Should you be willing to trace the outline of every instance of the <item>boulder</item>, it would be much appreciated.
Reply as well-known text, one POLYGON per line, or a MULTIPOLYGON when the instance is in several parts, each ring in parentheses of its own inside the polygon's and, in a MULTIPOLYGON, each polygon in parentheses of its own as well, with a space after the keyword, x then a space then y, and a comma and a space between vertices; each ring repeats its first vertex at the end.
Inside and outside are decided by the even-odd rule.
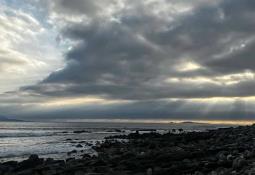
POLYGON ((28 158, 29 159, 23 161, 19 163, 18 164, 18 168, 19 170, 23 170, 31 168, 35 168, 35 167, 44 163, 44 160, 40 158, 39 157, 38 155, 34 154, 32 155, 28 158))

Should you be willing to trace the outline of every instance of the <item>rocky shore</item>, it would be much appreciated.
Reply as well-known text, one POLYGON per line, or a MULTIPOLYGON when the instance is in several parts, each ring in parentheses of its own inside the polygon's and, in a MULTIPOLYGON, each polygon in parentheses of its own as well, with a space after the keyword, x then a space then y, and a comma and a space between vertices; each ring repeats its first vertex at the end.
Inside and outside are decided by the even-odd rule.
MULTIPOLYGON (((36 155, 31 155, 28 159, 21 162, 11 161, 0 164, 0 175, 255 175, 255 126, 242 126, 235 128, 227 128, 214 130, 210 130, 205 132, 188 132, 182 131, 178 134, 170 132, 165 134, 161 134, 154 132, 142 134, 138 132, 127 135, 114 136, 106 138, 104 142, 92 147, 99 154, 92 156, 85 153, 81 159, 70 158, 66 160, 62 160, 44 159, 40 158, 36 155)), ((74 149, 73 153, 76 153, 74 149)))

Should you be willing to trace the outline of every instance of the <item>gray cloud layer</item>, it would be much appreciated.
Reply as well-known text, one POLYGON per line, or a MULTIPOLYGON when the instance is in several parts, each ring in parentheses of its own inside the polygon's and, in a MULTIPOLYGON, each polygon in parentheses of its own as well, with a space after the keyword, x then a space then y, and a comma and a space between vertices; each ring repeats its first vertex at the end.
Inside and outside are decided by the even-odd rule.
POLYGON ((215 107, 212 112, 205 114, 199 109, 199 105, 191 104, 182 111, 172 110, 184 105, 186 98, 231 97, 245 97, 254 96, 254 77, 255 65, 253 52, 255 44, 255 20, 255 2, 251 0, 243 0, 201 1, 197 0, 191 1, 170 1, 166 0, 154 1, 110 0, 101 1, 97 0, 92 1, 88 0, 58 0, 50 2, 47 6, 50 15, 58 16, 61 32, 61 38, 72 41, 72 47, 66 54, 66 66, 62 69, 52 73, 37 85, 24 87, 20 90, 53 97, 70 97, 90 95, 95 95, 110 99, 126 99, 135 101, 131 105, 119 106, 105 109, 102 107, 98 109, 78 110, 79 115, 113 115, 135 116, 139 115, 146 116, 180 116, 193 118, 205 115, 211 117, 217 115, 226 118, 253 115, 253 112, 243 113, 242 101, 236 102, 230 111, 226 112, 219 106, 215 107), (175 98, 182 99, 177 103, 162 103, 161 99, 170 99, 175 98), (196 64, 197 68, 188 68, 189 63, 196 64))
MULTIPOLYGON (((26 88, 44 93, 42 85, 66 84, 63 94, 99 94, 113 98, 128 99, 138 99, 181 98, 227 96, 250 96, 255 94, 250 87, 254 87, 253 81, 241 81, 232 85, 224 85, 205 83, 199 86, 183 82, 173 83, 164 83, 167 78, 206 76, 208 78, 230 74, 236 74, 254 70, 253 56, 255 23, 253 19, 255 15, 254 11, 255 3, 251 1, 226 0, 216 4, 205 3, 201 6, 190 6, 195 8, 189 12, 179 13, 169 8, 167 15, 161 16, 153 12, 155 4, 146 5, 146 3, 130 1, 123 1, 125 8, 112 14, 113 21, 104 16, 96 15, 106 6, 111 6, 114 1, 105 2, 97 1, 78 1, 71 2, 62 0, 55 3, 54 7, 58 12, 79 15, 86 14, 91 21, 87 23, 83 22, 67 24, 63 29, 62 36, 78 43, 66 54, 67 64, 65 68, 53 73, 38 85, 26 88), (190 61, 202 65, 203 69, 184 72, 177 71, 175 66, 190 61)), ((175 5, 169 1, 160 1, 161 9, 165 5, 175 5)), ((54 92, 49 95, 60 94, 59 89, 54 92)))
POLYGON ((250 120, 254 118, 255 111, 252 109, 254 104, 249 105, 247 106, 244 101, 239 101, 233 102, 230 106, 229 104, 219 103, 215 105, 209 106, 203 103, 198 103, 183 101, 170 101, 154 100, 152 101, 141 101, 132 103, 124 104, 102 105, 80 106, 68 108, 57 108, 44 110, 42 109, 33 110, 28 113, 25 111, 20 110, 20 117, 34 119, 64 119, 77 118, 81 119, 85 118, 94 119, 112 119, 116 118, 121 119, 167 119, 190 120, 250 120))

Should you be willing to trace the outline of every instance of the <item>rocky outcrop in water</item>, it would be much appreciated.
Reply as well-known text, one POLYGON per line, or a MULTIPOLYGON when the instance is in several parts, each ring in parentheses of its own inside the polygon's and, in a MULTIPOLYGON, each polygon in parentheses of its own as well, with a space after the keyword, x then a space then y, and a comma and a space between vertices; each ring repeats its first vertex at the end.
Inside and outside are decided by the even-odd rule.
POLYGON ((82 159, 76 159, 72 158, 65 160, 41 159, 36 155, 32 155, 26 160, 21 162, 11 161, 0 164, 0 175, 91 175, 251 175, 255 174, 255 126, 244 126, 246 127, 228 128, 215 130, 211 130, 206 132, 193 132, 177 134, 169 133, 163 135, 154 132, 145 134, 134 133, 132 134, 109 137, 102 144, 92 147, 98 152, 98 156, 91 156, 85 153, 82 159))

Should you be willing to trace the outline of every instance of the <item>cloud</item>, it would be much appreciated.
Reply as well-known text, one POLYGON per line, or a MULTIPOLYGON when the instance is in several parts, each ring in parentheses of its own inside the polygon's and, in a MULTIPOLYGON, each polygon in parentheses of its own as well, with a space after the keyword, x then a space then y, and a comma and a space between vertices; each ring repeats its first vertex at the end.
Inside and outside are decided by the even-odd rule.
MULTIPOLYGON (((47 115, 53 117, 74 115, 80 117, 104 117, 109 116, 116 117, 121 116, 128 117, 158 117, 203 118, 236 118, 253 116, 255 112, 251 109, 254 99, 254 88, 255 70, 253 58, 253 50, 255 41, 254 32, 255 3, 248 0, 219 0, 215 1, 199 0, 146 0, 142 1, 124 0, 108 0, 102 1, 76 0, 72 1, 65 0, 41 1, 33 4, 44 8, 43 13, 47 15, 47 25, 52 25, 55 31, 59 32, 56 40, 64 50, 65 66, 47 75, 43 74, 40 82, 21 87, 18 96, 23 104, 37 106, 36 110, 30 113, 25 111, 24 115, 35 115, 40 116, 47 115), (73 107, 65 110, 68 104, 73 107), (109 104, 105 101, 120 103, 109 104), (22 101, 26 95, 28 101, 22 101), (92 103, 101 102, 93 106, 92 103)), ((47 29, 42 22, 24 14, 21 21, 31 21, 32 26, 23 27, 29 29, 26 33, 33 35, 47 29)), ((14 59, 5 57, 5 64, 24 64, 16 61, 19 57, 14 59)), ((6 98, 5 104, 9 100, 8 104, 19 100, 6 98)), ((44 51, 50 48, 47 43, 44 51)), ((24 63, 27 64, 27 59, 23 59, 24 63)), ((16 34, 20 32, 12 31, 16 34)))
POLYGON ((29 5, 19 4, 13 4, 9 1, 2 1, 0 4, 0 31, 1 35, 0 37, 1 41, 0 52, 0 80, 2 83, 0 89, 0 93, 16 90, 20 87, 23 86, 36 83, 47 75, 61 65, 61 61, 55 60, 53 64, 52 58, 55 57, 54 59, 59 58, 58 52, 50 38, 52 38, 53 34, 49 34, 50 29, 37 18, 33 14, 33 10, 25 9, 29 5))
MULTIPOLYGON (((11 55, 11 53, 5 50, 0 50, 0 54, 1 60, 0 67, 3 67, 5 65, 21 65, 27 63, 23 60, 18 58, 12 57, 11 57, 10 53, 11 55)), ((3 69, 0 70, 3 71, 3 69)))
POLYGON ((75 1, 71 3, 64 0, 58 0, 51 5, 54 15, 60 14, 73 15, 86 15, 85 22, 75 22, 65 21, 66 24, 62 26, 61 31, 62 38, 66 38, 75 43, 66 54, 67 63, 66 67, 51 74, 37 85, 25 87, 24 89, 54 96, 97 95, 114 99, 130 99, 134 100, 147 99, 177 98, 242 97, 255 95, 252 91, 254 77, 245 80, 241 79, 224 83, 226 76, 230 77, 234 74, 246 75, 247 70, 253 76, 252 52, 254 31, 252 30, 254 23, 250 16, 254 15, 253 9, 254 5, 251 1, 219 1, 215 3, 195 1, 191 3, 184 1, 179 2, 175 1, 150 1, 138 2, 122 0, 118 5, 121 9, 113 8, 115 0, 110 0, 106 2, 96 1, 75 1), (60 85, 63 89, 53 88, 60 85), (91 7, 92 11, 86 9, 91 7), (168 81, 169 79, 179 81, 168 81), (232 11, 228 9, 237 9, 232 11))
MULTIPOLYGON (((253 108, 254 102, 247 105, 246 100, 234 99, 227 101, 222 101, 217 98, 214 102, 206 103, 199 101, 175 100, 166 101, 166 100, 138 101, 139 102, 125 103, 95 104, 76 106, 59 106, 52 108, 33 108, 28 111, 23 108, 19 108, 20 110, 19 116, 25 119, 30 119, 34 120, 39 119, 82 119, 86 118, 93 119, 159 119, 186 120, 250 120, 254 120, 254 116, 255 112, 253 108)), ((9 111, 9 115, 13 114, 9 111)))

